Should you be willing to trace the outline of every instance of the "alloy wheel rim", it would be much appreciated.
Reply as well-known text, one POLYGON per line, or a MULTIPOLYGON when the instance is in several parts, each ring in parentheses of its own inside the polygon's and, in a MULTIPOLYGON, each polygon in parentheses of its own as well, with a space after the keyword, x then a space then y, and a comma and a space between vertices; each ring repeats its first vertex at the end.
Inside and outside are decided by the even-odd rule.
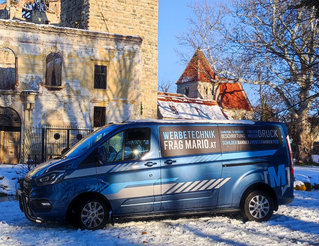
POLYGON ((250 200, 249 205, 249 211, 252 216, 257 219, 262 219, 265 217, 266 217, 270 210, 270 204, 268 200, 265 196, 261 195, 256 195, 250 200))
POLYGON ((95 228, 96 228, 102 224, 105 214, 104 208, 103 207, 100 203, 95 201, 91 201, 91 202, 86 203, 81 212, 81 220, 83 224, 86 227, 90 229, 95 228))

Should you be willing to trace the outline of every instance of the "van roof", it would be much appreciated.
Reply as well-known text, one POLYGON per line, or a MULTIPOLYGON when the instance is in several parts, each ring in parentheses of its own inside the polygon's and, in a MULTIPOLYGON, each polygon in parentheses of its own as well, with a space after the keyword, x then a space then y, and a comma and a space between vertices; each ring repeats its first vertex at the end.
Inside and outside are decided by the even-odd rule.
POLYGON ((139 120, 131 120, 123 122, 124 123, 150 123, 167 124, 176 123, 181 124, 188 123, 203 124, 207 123, 210 124, 214 123, 215 124, 245 124, 254 125, 256 122, 248 120, 193 120, 177 119, 167 120, 147 119, 143 119, 139 120))

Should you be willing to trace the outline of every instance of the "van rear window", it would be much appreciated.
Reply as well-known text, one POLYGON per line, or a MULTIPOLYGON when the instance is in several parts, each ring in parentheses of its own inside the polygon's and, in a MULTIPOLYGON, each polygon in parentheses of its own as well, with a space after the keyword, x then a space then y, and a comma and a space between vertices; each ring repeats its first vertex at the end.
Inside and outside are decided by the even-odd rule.
POLYGON ((163 157, 178 156, 193 155, 213 153, 244 151, 278 149, 282 144, 282 137, 279 127, 273 126, 194 126, 175 126, 173 127, 160 127, 160 132, 161 152, 163 157))

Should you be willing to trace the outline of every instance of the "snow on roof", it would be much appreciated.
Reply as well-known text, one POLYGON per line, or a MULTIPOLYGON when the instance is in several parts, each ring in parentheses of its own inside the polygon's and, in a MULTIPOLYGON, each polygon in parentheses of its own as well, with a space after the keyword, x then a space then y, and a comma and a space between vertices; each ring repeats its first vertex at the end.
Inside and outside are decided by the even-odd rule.
POLYGON ((198 123, 205 124, 245 124, 254 125, 256 122, 248 120, 207 120, 197 119, 193 120, 183 119, 164 119, 166 120, 160 119, 142 119, 138 120, 129 120, 122 123, 155 123, 168 124, 175 123, 180 124, 187 123, 200 124, 198 123))
POLYGON ((164 118, 175 119, 203 120, 227 120, 226 116, 218 105, 216 101, 212 101, 206 100, 189 98, 181 94, 166 93, 158 92, 158 107, 160 115, 164 118))
POLYGON ((142 38, 140 36, 128 35, 119 34, 100 31, 81 29, 68 27, 58 26, 47 24, 38 24, 25 21, 21 20, 3 19, 0 19, 0 25, 3 26, 10 26, 19 28, 24 29, 28 29, 28 31, 32 31, 32 30, 37 32, 42 31, 46 32, 47 31, 52 32, 63 33, 69 35, 73 34, 77 35, 88 36, 93 36, 97 37, 124 40, 130 41, 131 40, 140 43, 142 42, 142 38))

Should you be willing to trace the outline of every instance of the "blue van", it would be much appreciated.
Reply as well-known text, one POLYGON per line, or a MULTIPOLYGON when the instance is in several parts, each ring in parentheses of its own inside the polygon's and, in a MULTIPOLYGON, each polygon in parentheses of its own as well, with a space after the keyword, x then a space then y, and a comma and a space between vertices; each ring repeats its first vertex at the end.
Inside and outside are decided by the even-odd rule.
POLYGON ((113 221, 113 217, 142 216, 154 216, 158 214, 178 214, 202 212, 240 211, 245 219, 257 221, 267 221, 279 205, 293 202, 293 166, 289 138, 284 124, 246 121, 176 121, 141 120, 111 125, 101 128, 79 142, 59 159, 49 161, 38 166, 27 174, 18 191, 21 209, 29 220, 39 222, 56 220, 61 221, 69 220, 82 228, 94 230, 105 226, 108 221, 113 221))

